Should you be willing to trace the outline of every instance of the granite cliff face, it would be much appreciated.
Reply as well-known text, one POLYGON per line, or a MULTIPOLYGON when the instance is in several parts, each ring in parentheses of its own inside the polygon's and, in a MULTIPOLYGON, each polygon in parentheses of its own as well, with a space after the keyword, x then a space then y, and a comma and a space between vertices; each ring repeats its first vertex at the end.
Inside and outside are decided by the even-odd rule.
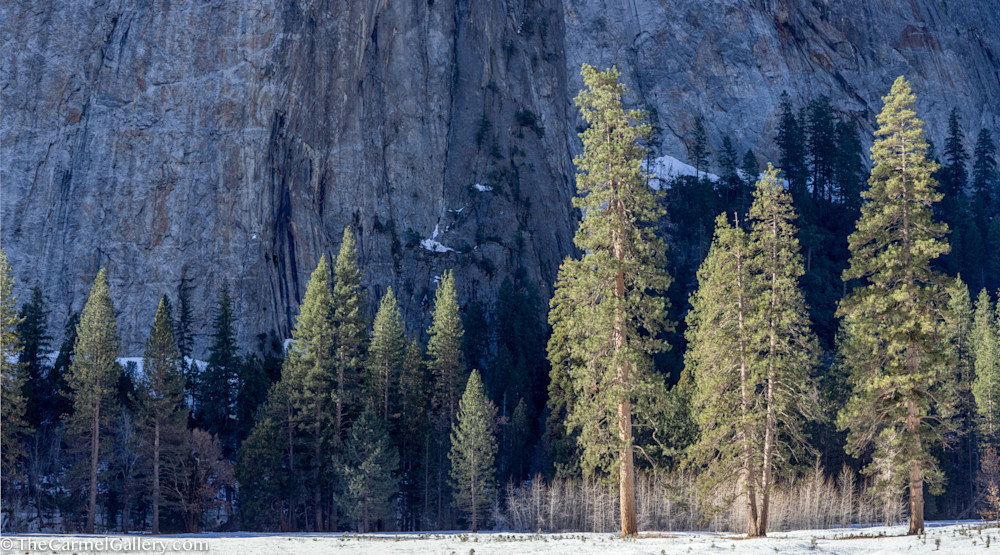
MULTIPOLYGON (((1000 127, 1000 21, 988 2, 658 1, 334 1, 11 1, 0 4, 0 27, 4 34, 0 96, 2 242, 16 271, 21 299, 36 281, 47 295, 56 335, 68 313, 81 308, 98 267, 108 268, 126 355, 139 355, 159 296, 175 293, 182 277, 190 282, 200 333, 207 333, 215 298, 224 282, 233 289, 241 343, 251 348, 262 331, 289 334, 307 279, 320 255, 335 256, 344 225, 354 227, 371 299, 394 286, 413 330, 424 327, 436 275, 454 266, 462 298, 491 301, 502 278, 517 271, 549 292, 560 261, 571 250, 575 216, 570 204, 578 117, 571 101, 579 87, 579 64, 618 65, 633 92, 632 102, 650 108, 661 131, 662 153, 682 158, 695 115, 703 114, 716 142, 728 132, 741 150, 753 146, 763 158, 770 156, 779 94, 786 88, 795 99, 828 93, 838 107, 871 120, 892 80, 901 73, 912 79, 934 139, 941 136, 948 109, 957 104, 969 131, 1000 127)), ((208 346, 204 336, 196 343, 196 355, 208 346)))

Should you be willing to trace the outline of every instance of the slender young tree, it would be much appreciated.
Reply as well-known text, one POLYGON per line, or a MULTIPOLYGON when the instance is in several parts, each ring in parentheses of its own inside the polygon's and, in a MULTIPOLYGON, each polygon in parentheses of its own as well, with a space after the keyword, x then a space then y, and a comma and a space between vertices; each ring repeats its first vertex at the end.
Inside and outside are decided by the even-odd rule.
POLYGON ((769 167, 757 185, 750 210, 749 233, 730 225, 723 215, 718 218, 716 238, 709 256, 699 271, 699 288, 692 298, 692 309, 689 313, 689 349, 686 361, 696 387, 694 408, 702 434, 693 452, 696 464, 708 466, 701 479, 703 492, 710 493, 739 473, 747 508, 749 537, 765 537, 775 477, 802 462, 806 448, 805 420, 816 417, 819 408, 809 371, 815 367, 818 349, 798 281, 804 273, 796 232, 791 196, 778 184, 777 171, 769 167))
POLYGON ((487 396, 478 371, 473 369, 459 404, 458 417, 451 429, 451 447, 448 457, 452 464, 450 472, 456 507, 468 514, 471 531, 478 532, 481 514, 492 501, 495 484, 495 461, 497 450, 495 427, 496 409, 487 396))
POLYGON ((361 284, 362 273, 358 266, 354 235, 350 227, 345 227, 341 245, 334 268, 335 281, 333 291, 333 323, 335 331, 336 387, 334 398, 335 402, 335 441, 340 442, 343 437, 345 410, 357 398, 357 384, 367 343, 366 294, 361 284))
POLYGON ((401 471, 401 482, 403 497, 403 507, 404 527, 410 529, 421 529, 421 515, 425 517, 429 516, 426 509, 421 512, 421 503, 429 503, 428 476, 429 469, 428 453, 424 446, 429 445, 430 425, 430 399, 429 382, 421 348, 418 342, 414 339, 408 345, 400 378, 399 397, 399 407, 400 415, 395 428, 396 442, 400 447, 402 464, 401 471))
POLYGON ((152 533, 157 534, 160 530, 160 508, 163 504, 164 490, 161 486, 162 465, 180 465, 180 459, 187 455, 184 448, 187 437, 188 408, 185 397, 185 382, 176 347, 165 301, 161 300, 154 318, 153 326, 146 344, 142 376, 138 385, 138 397, 143 433, 148 437, 152 464, 152 533))
MULTIPOLYGON (((947 443, 955 411, 953 361, 944 336, 943 316, 946 301, 942 276, 933 270, 931 261, 948 252, 947 226, 933 221, 932 208, 942 197, 931 175, 938 165, 927 159, 922 123, 913 110, 915 99, 908 82, 901 77, 896 80, 877 119, 879 126, 871 153, 873 166, 856 230, 849 238, 850 264, 842 279, 859 281, 858 286, 841 301, 838 314, 852 339, 844 345, 855 352, 844 353, 851 371, 852 395, 838 417, 839 428, 848 430, 848 453, 860 457, 874 447, 873 460, 883 460, 891 471, 893 484, 909 483, 910 535, 924 531, 923 490, 926 481, 934 492, 939 491, 943 476, 932 453, 933 446, 947 443)), ((874 464, 867 466, 867 472, 877 471, 874 464)))
POLYGON ((391 417, 390 406, 390 398, 396 399, 395 389, 399 382, 406 354, 406 340, 403 326, 395 295, 390 286, 381 300, 380 306, 374 320, 371 340, 365 366, 366 371, 365 378, 366 388, 369 400, 369 405, 376 409, 384 422, 389 422, 391 417))
POLYGON ((313 495, 313 510, 316 531, 324 530, 323 519, 325 474, 333 468, 329 455, 323 455, 333 449, 335 456, 340 456, 338 445, 330 445, 334 438, 331 433, 331 426, 336 423, 335 406, 331 406, 330 394, 337 381, 337 361, 335 355, 334 315, 335 311, 330 272, 325 256, 322 256, 307 285, 305 296, 292 334, 294 341, 290 346, 285 363, 286 375, 297 387, 289 388, 299 421, 306 435, 304 449, 311 457, 312 474, 310 484, 313 495))
POLYGON ((376 414, 372 407, 366 407, 352 426, 345 441, 343 461, 338 463, 344 490, 341 497, 345 511, 350 517, 360 522, 359 531, 372 532, 374 522, 392 516, 392 499, 398 491, 398 475, 399 459, 397 451, 390 440, 385 424, 376 414))
POLYGON ((0 447, 2 451, 3 498, 5 502, 9 499, 12 478, 17 475, 17 464, 24 455, 22 439, 29 431, 25 417, 26 401, 22 393, 25 377, 22 364, 14 361, 19 359, 23 347, 17 331, 20 320, 16 307, 17 299, 13 292, 15 284, 12 268, 6 257, 5 251, 0 250, 0 397, 0 417, 2 421, 0 428, 0 447))
POLYGON ((603 72, 584 64, 582 72, 586 88, 574 99, 589 127, 581 135, 585 152, 576 158, 578 195, 573 202, 584 214, 573 241, 584 254, 580 260, 566 259, 560 269, 549 318, 554 330, 548 351, 551 364, 568 374, 567 426, 580 431, 579 444, 583 453, 582 465, 585 473, 618 473, 622 535, 636 536, 633 416, 648 422, 649 407, 637 402, 642 391, 655 387, 658 377, 651 373, 651 355, 667 347, 660 335, 671 327, 667 320, 665 298, 657 294, 666 290, 672 280, 664 268, 665 246, 654 233, 654 223, 664 214, 654 192, 646 184, 648 177, 641 165, 647 150, 639 144, 652 132, 641 111, 625 111, 621 100, 626 91, 616 68, 603 72))
POLYGON ((107 434, 109 424, 116 413, 116 396, 122 371, 116 360, 118 353, 118 337, 114 310, 105 271, 103 267, 97 274, 81 317, 74 349, 75 354, 67 379, 71 394, 73 410, 67 421, 68 444, 84 450, 83 462, 89 474, 87 489, 88 494, 87 517, 85 533, 94 534, 98 488, 98 473, 101 462, 102 437, 107 434))
POLYGON ((763 401, 764 428, 759 480, 762 499, 756 528, 759 535, 766 535, 769 510, 769 499, 775 475, 789 467, 792 460, 801 461, 806 440, 804 424, 807 419, 815 419, 819 412, 811 371, 816 365, 819 351, 817 340, 810 327, 809 312, 798 284, 805 272, 794 222, 796 217, 791 196, 779 183, 777 171, 769 166, 757 187, 749 214, 751 267, 761 282, 762 295, 756 299, 755 339, 761 343, 755 346, 761 359, 760 373, 754 379, 763 401))
POLYGON ((996 148, 990 130, 983 128, 979 133, 974 149, 974 156, 972 178, 973 194, 975 210, 980 229, 987 230, 989 224, 987 220, 989 215, 993 216, 994 220, 998 220, 997 215, 1000 210, 1000 175, 997 168, 996 148))
POLYGON ((974 357, 975 379, 972 384, 972 391, 976 406, 977 434, 982 445, 997 445, 1000 440, 1000 334, 997 323, 1000 318, 1000 301, 995 312, 988 292, 984 288, 980 293, 976 303, 974 320, 971 332, 971 343, 974 357))

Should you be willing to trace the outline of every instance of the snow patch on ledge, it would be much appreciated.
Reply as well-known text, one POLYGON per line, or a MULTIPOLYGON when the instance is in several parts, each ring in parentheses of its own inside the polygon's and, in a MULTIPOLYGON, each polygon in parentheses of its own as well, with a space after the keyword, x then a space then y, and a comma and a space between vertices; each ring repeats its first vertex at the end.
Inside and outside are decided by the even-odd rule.
POLYGON ((489 186, 481 185, 479 182, 472 186, 478 191, 483 192, 489 192, 493 190, 493 186, 489 186))
MULTIPOLYGON (((682 176, 688 176, 695 177, 698 173, 695 167, 685 163, 674 157, 668 155, 664 155, 654 159, 650 163, 643 162, 643 166, 651 173, 654 174, 654 178, 650 180, 650 185, 655 191, 663 188, 667 181, 674 178, 682 176)), ((707 177, 710 181, 715 182, 719 181, 719 177, 713 174, 702 171, 701 175, 707 177)))
POLYGON ((435 239, 439 236, 439 226, 436 224, 432 237, 428 239, 424 239, 420 241, 421 247, 431 252, 443 253, 448 252, 457 252, 451 248, 444 245, 435 239))

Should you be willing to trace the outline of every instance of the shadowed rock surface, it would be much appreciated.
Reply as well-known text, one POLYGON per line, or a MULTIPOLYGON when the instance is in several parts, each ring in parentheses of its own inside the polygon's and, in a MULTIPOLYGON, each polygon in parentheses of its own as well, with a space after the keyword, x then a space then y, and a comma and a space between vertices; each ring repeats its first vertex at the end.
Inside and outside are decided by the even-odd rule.
POLYGON ((40 282, 52 311, 51 330, 59 330, 70 311, 80 310, 98 267, 107 267, 126 355, 140 355, 159 297, 189 279, 198 327, 195 354, 205 353, 214 302, 224 282, 233 289, 240 344, 253 348, 258 333, 289 334, 309 275, 321 254, 335 256, 344 225, 354 226, 372 305, 389 284, 398 292, 410 330, 425 329, 436 275, 453 266, 462 298, 491 302, 503 278, 519 271, 548 295, 561 259, 571 251, 575 217, 570 204, 579 119, 571 101, 580 87, 579 64, 617 65, 633 93, 630 103, 649 108, 660 131, 658 153, 683 158, 696 115, 704 115, 714 145, 728 132, 742 153, 747 147, 772 160, 779 94, 787 89, 795 102, 827 93, 839 109, 871 121, 894 77, 903 73, 912 81, 932 138, 941 145, 948 111, 958 106, 971 144, 980 127, 1000 128, 1000 17, 987 2, 851 2, 469 1, 220 1, 11 1, 0 4, 3 45, 0 118, 3 245, 14 267, 22 300, 28 287, 40 282))

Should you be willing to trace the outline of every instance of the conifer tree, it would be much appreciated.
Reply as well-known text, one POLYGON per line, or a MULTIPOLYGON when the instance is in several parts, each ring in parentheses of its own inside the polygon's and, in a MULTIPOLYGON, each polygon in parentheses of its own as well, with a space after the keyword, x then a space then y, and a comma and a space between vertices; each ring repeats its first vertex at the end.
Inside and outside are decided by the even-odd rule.
POLYGON ((690 159, 696 170, 696 179, 700 181, 702 172, 707 170, 707 161, 709 157, 709 145, 707 133, 704 124, 704 118, 699 116, 695 119, 693 135, 688 148, 690 159))
POLYGON ((85 533, 94 534, 97 494, 99 489, 98 472, 101 461, 102 439, 106 436, 109 423, 117 412, 116 394, 122 370, 116 361, 118 354, 118 337, 114 311, 105 270, 102 268, 97 274, 81 317, 74 349, 75 354, 67 379, 71 394, 73 410, 67 421, 67 443, 75 449, 83 450, 83 466, 89 474, 86 490, 89 495, 85 533))
POLYGON ((146 346, 142 375, 138 389, 138 395, 143 433, 149 439, 150 455, 152 462, 152 533, 159 534, 160 518, 160 508, 163 504, 165 488, 161 487, 162 466, 179 465, 180 459, 186 456, 185 441, 187 437, 188 408, 186 403, 184 377, 174 340, 165 300, 161 298, 146 346))
POLYGON ((289 483, 287 469, 284 465, 285 459, 283 429, 270 413, 266 404, 260 412, 252 430, 238 451, 235 472, 236 479, 240 486, 239 507, 240 521, 244 529, 267 531, 276 521, 280 531, 288 531, 283 503, 288 490, 292 487, 289 483))
MULTIPOLYGON (((430 416, 429 411, 430 399, 429 382, 421 348, 414 338, 407 347, 400 379, 399 405, 400 415, 395 432, 401 455, 401 482, 403 493, 403 509, 404 527, 411 529, 418 529, 422 526, 419 518, 421 501, 426 505, 429 501, 429 450, 430 416)), ((424 509, 423 517, 429 516, 424 509)))
POLYGON ((395 390, 398 385, 404 364, 407 345, 402 322, 395 295, 390 286, 381 300, 380 306, 374 320, 371 340, 365 365, 366 371, 365 380, 370 406, 376 409, 383 422, 389 422, 392 414, 390 410, 390 398, 396 400, 395 390))
POLYGON ((997 445, 1000 440, 1000 334, 997 323, 1000 318, 1000 303, 998 303, 996 313, 988 292, 984 288, 980 293, 976 303, 975 314, 971 335, 971 342, 974 356, 975 376, 971 389, 975 400, 977 421, 977 433, 982 446, 997 445))
POLYGON ((777 145, 779 149, 779 165, 788 179, 793 196, 797 202, 801 202, 803 196, 807 193, 806 184, 808 173, 805 156, 805 136, 800 119, 796 118, 790 98, 784 90, 780 98, 781 111, 777 139, 777 145))
POLYGON ((7 259, 5 251, 0 250, 0 397, 0 418, 3 422, 0 426, 0 443, 3 481, 4 501, 8 501, 12 479, 18 474, 17 464, 24 455, 22 437, 29 432, 28 424, 25 418, 26 402, 22 392, 25 378, 22 363, 13 361, 19 360, 23 346, 17 332, 20 321, 16 307, 17 299, 13 292, 15 284, 12 268, 7 259))
POLYGON ((335 407, 335 441, 340 442, 343 437, 345 410, 357 398, 357 385, 367 341, 366 296, 361 284, 362 273, 358 266, 354 235, 350 227, 345 227, 334 269, 335 280, 333 294, 335 341, 336 376, 335 407))
POLYGON ((19 313, 20 321, 17 326, 17 333, 23 347, 18 359, 26 375, 24 391, 27 405, 26 414, 29 422, 34 428, 49 419, 52 391, 47 382, 49 378, 49 365, 45 357, 48 351, 49 342, 52 338, 48 335, 47 326, 48 311, 46 308, 41 288, 37 284, 32 288, 31 299, 22 306, 19 313))
POLYGON ((830 98, 825 95, 821 95, 809 103, 808 110, 808 119, 806 123, 806 144, 811 169, 814 200, 830 200, 836 142, 835 123, 833 108, 830 103, 830 98))
POLYGON ((946 201, 956 203, 960 196, 964 194, 968 176, 966 165, 968 161, 968 156, 964 144, 965 136, 960 123, 957 108, 953 108, 949 114, 948 123, 948 135, 946 139, 944 153, 946 163, 944 167, 942 188, 946 201))
POLYGON ((434 430, 431 440, 435 447, 436 459, 435 464, 436 506, 438 514, 438 526, 444 526, 446 517, 447 477, 446 441, 447 433, 457 414, 462 384, 466 378, 466 369, 462 348, 464 331, 460 317, 454 276, 451 270, 443 271, 436 293, 427 348, 428 364, 434 384, 431 399, 433 408, 432 423, 434 430))
POLYGON ((240 360, 238 356, 231 299, 228 285, 224 285, 221 291, 213 323, 212 344, 209 349, 209 357, 207 365, 199 377, 194 397, 194 402, 198 427, 217 437, 227 453, 232 453, 235 449, 235 435, 237 427, 234 418, 240 360))
POLYGON ((741 167, 741 171, 743 175, 743 181, 741 185, 739 196, 739 212, 742 218, 746 214, 752 201, 752 192, 759 177, 760 169, 756 156, 752 150, 748 149, 744 155, 741 167))
POLYGON ((974 155, 972 181, 973 185, 974 204, 976 208, 977 222, 981 229, 987 229, 988 225, 987 218, 991 215, 995 221, 1000 213, 1000 175, 997 170, 996 147, 993 141, 991 132, 984 128, 979 133, 974 149, 974 155))
POLYGON ((373 522, 392 517, 392 499, 397 493, 399 480, 397 474, 399 459, 396 449, 391 443, 385 424, 376 414, 372 407, 366 407, 352 426, 345 441, 343 462, 338 463, 344 490, 342 494, 343 507, 350 517, 360 522, 359 531, 364 532, 373 531, 373 522))
MULTIPOLYGON (((955 410, 953 364, 943 333, 942 314, 946 302, 941 286, 943 278, 931 268, 932 261, 949 250, 945 225, 933 221, 931 207, 942 198, 931 175, 937 166, 927 158, 922 124, 913 110, 915 97, 904 78, 897 78, 878 118, 879 127, 872 150, 873 167, 856 231, 849 236, 850 265, 842 278, 861 282, 841 303, 837 312, 852 339, 847 345, 855 352, 845 354, 850 366, 853 391, 838 419, 839 428, 849 430, 847 451, 858 458, 874 446, 873 460, 883 460, 891 471, 893 484, 909 483, 910 535, 924 531, 923 488, 926 481, 936 493, 943 481, 931 448, 947 442, 955 410)), ((874 463, 866 471, 875 472, 874 463)))
POLYGON ((487 397, 478 371, 473 369, 459 404, 458 418, 451 428, 451 449, 448 455, 451 465, 451 482, 457 507, 468 515, 470 526, 473 532, 478 532, 482 511, 491 504, 495 487, 495 461, 497 445, 494 433, 496 409, 487 397))
POLYGON ((72 362, 75 357, 75 347, 80 317, 80 312, 74 312, 69 317, 64 325, 63 338, 58 354, 49 375, 52 388, 53 419, 59 420, 71 411, 70 393, 66 379, 68 375, 72 362))
POLYGON ((182 277, 178 289, 177 302, 178 300, 178 312, 174 330, 177 349, 182 361, 186 357, 190 357, 192 353, 193 341, 192 333, 191 329, 193 322, 190 294, 190 287, 186 278, 182 277))
POLYGON ((838 122, 836 126, 836 144, 833 163, 833 174, 840 203, 848 209, 855 216, 861 205, 861 193, 865 170, 864 162, 862 158, 862 147, 856 124, 849 122, 838 122))
POLYGON ((438 411, 440 421, 446 430, 454 420, 457 413, 462 384, 466 380, 464 356, 461 348, 464 330, 460 317, 454 275, 450 269, 442 273, 436 293, 431 326, 428 330, 429 339, 427 347, 430 367, 435 381, 434 404, 438 411))
POLYGON ((709 466, 702 477, 703 491, 710 492, 739 473, 748 510, 748 537, 766 536, 771 494, 777 474, 792 468, 793 461, 801 461, 806 441, 804 421, 817 415, 818 406, 811 383, 810 371, 815 365, 818 348, 810 327, 807 308, 797 283, 804 271, 795 229, 791 196, 779 185, 776 170, 769 168, 758 182, 750 212, 750 232, 731 226, 723 215, 717 221, 716 240, 699 273, 699 288, 692 298, 692 310, 689 314, 689 350, 686 361, 696 387, 694 410, 702 433, 695 447, 695 463, 709 466))
POLYGON ((666 290, 672 280, 663 268, 665 245, 655 236, 653 225, 664 214, 654 192, 645 185, 649 177, 640 165, 647 151, 638 143, 652 132, 641 111, 625 111, 621 100, 626 91, 615 68, 603 72, 584 64, 582 72, 586 88, 574 99, 589 127, 581 135, 585 152, 576 158, 578 195, 573 202, 584 214, 573 242, 584 254, 580 260, 566 259, 560 269, 549 317, 553 332, 548 351, 553 367, 568 373, 567 426, 578 431, 584 473, 618 473, 622 535, 636 535, 633 416, 641 426, 650 423, 649 407, 636 402, 641 391, 654 387, 660 378, 651 373, 651 354, 667 348, 660 335, 669 329, 665 299, 657 294, 666 290))
POLYGON ((292 335, 294 341, 290 346, 284 363, 286 380, 295 385, 289 389, 300 423, 307 436, 305 450, 311 457, 312 476, 310 480, 313 496, 313 510, 316 531, 323 531, 323 494, 326 472, 333 467, 327 454, 332 448, 339 457, 339 447, 330 432, 331 428, 336 422, 336 407, 331 405, 331 392, 337 382, 337 363, 335 352, 334 303, 329 266, 324 255, 320 259, 308 282, 305 295, 292 335))

